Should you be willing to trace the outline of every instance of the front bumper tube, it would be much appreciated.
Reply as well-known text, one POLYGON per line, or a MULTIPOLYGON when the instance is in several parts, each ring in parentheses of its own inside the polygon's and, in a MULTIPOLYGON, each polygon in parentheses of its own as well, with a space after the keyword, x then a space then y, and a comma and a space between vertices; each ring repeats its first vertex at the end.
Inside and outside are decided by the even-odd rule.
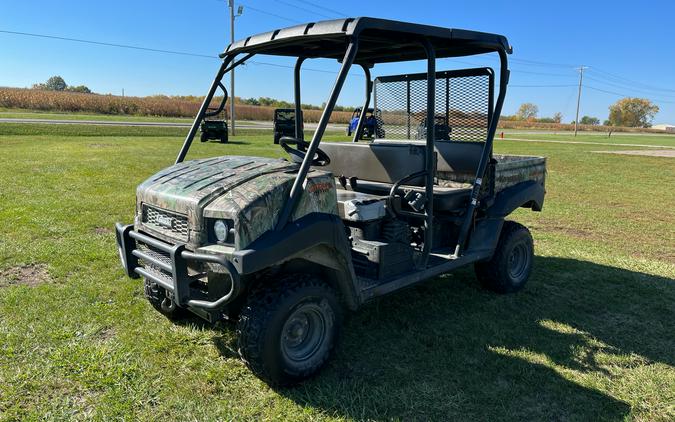
POLYGON ((118 250, 121 262, 127 276, 134 278, 143 277, 152 281, 172 293, 174 302, 179 306, 197 308, 209 311, 220 309, 239 294, 241 287, 241 279, 234 265, 224 257, 214 255, 195 253, 187 250, 184 244, 173 245, 149 236, 134 230, 134 225, 124 225, 117 223, 115 228, 118 250), (194 298, 189 285, 193 280, 188 273, 188 265, 189 261, 218 264, 223 267, 229 275, 231 282, 231 288, 229 292, 214 301, 210 301, 194 298), (140 243, 167 254, 169 259, 161 259, 156 255, 143 250, 137 246, 140 243), (139 264, 139 260, 149 263, 152 267, 146 267, 139 264))

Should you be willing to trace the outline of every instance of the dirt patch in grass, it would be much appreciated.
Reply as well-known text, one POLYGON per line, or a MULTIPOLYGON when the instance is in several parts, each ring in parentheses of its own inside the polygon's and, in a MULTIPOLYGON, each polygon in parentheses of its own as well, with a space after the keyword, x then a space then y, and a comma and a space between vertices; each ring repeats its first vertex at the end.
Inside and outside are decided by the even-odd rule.
POLYGON ((95 234, 100 235, 104 235, 108 234, 112 232, 112 229, 105 227, 95 227, 94 230, 95 234))
POLYGON ((107 328, 102 329, 97 335, 100 340, 105 341, 109 340, 115 337, 116 333, 115 329, 111 327, 107 327, 107 328))
POLYGON ((30 264, 11 267, 4 270, 0 271, 0 288, 15 285, 23 285, 31 287, 34 287, 40 284, 47 283, 52 281, 45 264, 30 264))
POLYGON ((666 157, 675 158, 675 149, 648 149, 646 150, 633 150, 611 151, 592 151, 598 153, 617 154, 624 155, 650 156, 655 157, 666 157))
POLYGON ((577 227, 565 226, 554 224, 545 224, 543 225, 533 225, 533 229, 542 229, 540 230, 551 232, 563 234, 572 237, 580 239, 596 239, 600 237, 590 230, 583 228, 577 227))

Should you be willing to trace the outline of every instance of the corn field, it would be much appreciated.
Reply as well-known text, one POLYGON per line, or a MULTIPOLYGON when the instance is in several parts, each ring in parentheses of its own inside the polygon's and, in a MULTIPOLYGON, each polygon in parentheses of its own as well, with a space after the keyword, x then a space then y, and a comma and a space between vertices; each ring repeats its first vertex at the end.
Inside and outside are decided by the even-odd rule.
MULTIPOLYGON (((21 109, 58 112, 82 112, 115 115, 128 115, 174 117, 194 117, 199 109, 201 97, 175 98, 162 96, 144 97, 137 97, 91 94, 18 88, 0 88, 0 108, 21 109)), ((532 129, 562 131, 573 130, 573 124, 545 123, 502 119, 498 126, 503 129, 532 129)), ((274 107, 257 106, 235 103, 237 120, 249 120, 272 121, 274 112, 274 107)), ((610 127, 598 125, 579 125, 579 130, 605 132, 614 131, 662 133, 658 130, 639 128, 610 127)), ((341 111, 333 111, 330 121, 334 123, 348 123, 352 112, 341 111)), ((304 121, 314 123, 319 121, 322 110, 303 110, 304 121)), ((216 107, 219 99, 215 98, 211 106, 216 107)), ((224 114, 228 117, 229 103, 224 114)))
MULTIPOLYGON (((184 99, 165 97, 135 97, 104 95, 16 88, 0 88, 0 107, 43 111, 64 112, 82 112, 115 115, 129 115, 175 117, 194 117, 198 111, 200 104, 200 99, 184 99)), ((274 111, 273 107, 254 106, 235 103, 237 119, 248 120, 272 120, 274 111)), ((331 123, 347 123, 352 113, 334 111, 331 116, 331 123)), ((317 122, 321 114, 321 110, 303 110, 304 122, 317 122)), ((212 106, 216 108, 218 99, 214 99, 212 106)))

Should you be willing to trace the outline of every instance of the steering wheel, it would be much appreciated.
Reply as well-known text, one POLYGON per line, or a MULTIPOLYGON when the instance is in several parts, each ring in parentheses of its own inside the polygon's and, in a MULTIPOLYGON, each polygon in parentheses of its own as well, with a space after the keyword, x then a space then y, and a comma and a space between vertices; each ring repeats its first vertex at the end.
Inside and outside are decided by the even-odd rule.
MULTIPOLYGON (((292 161, 301 164, 305 157, 309 143, 303 140, 288 136, 284 136, 279 139, 279 144, 290 156, 292 161), (291 146, 295 144, 295 147, 291 146)), ((317 147, 315 155, 310 163, 314 166, 326 166, 330 163, 330 159, 326 153, 317 147)))

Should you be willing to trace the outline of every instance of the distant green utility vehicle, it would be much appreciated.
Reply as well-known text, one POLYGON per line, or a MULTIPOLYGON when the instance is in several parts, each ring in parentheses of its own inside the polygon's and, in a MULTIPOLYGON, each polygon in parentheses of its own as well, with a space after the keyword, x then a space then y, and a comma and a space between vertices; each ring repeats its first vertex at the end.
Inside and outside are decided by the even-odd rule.
POLYGON ((297 137, 300 139, 304 139, 304 131, 302 115, 302 110, 298 110, 285 108, 279 108, 274 111, 273 123, 274 137, 273 143, 278 145, 280 139, 285 136, 297 137), (299 121, 299 126, 296 125, 296 114, 300 116, 299 121), (296 127, 300 130, 296 134, 296 127))
POLYGON ((222 143, 228 143, 228 126, 225 117, 224 109, 228 96, 227 92, 224 86, 220 83, 219 87, 223 90, 223 96, 219 105, 216 109, 207 108, 202 119, 199 127, 201 133, 200 138, 201 142, 206 142, 213 139, 218 140, 222 143))
POLYGON ((544 200, 545 158, 493 155, 493 141, 508 82, 507 55, 512 51, 505 36, 370 18, 355 18, 311 23, 259 34, 231 44, 222 55, 223 61, 174 165, 151 176, 137 188, 135 222, 129 225, 116 224, 117 246, 127 276, 145 278, 145 293, 151 304, 168 317, 186 309, 211 322, 227 318, 237 320, 238 349, 242 359, 256 375, 273 385, 293 384, 315 374, 327 361, 338 340, 344 310, 354 311, 368 301, 473 263, 481 285, 498 293, 519 291, 528 280, 533 262, 533 240, 527 228, 504 218, 520 207, 541 211, 544 200), (317 58, 337 59, 341 66, 311 142, 300 138, 302 119, 295 119, 295 137, 283 136, 278 141, 291 160, 229 155, 183 161, 202 120, 224 75, 257 54, 297 57, 294 74, 295 110, 300 109, 300 73, 304 61, 317 58), (359 142, 365 119, 360 119, 351 142, 321 142, 347 74, 356 64, 366 75, 364 110, 368 110, 372 96, 389 139, 359 142), (490 67, 437 72, 436 59, 496 52, 500 60, 499 93, 494 102, 494 72, 490 67), (381 63, 425 60, 424 73, 386 76, 371 80, 371 68, 381 63), (436 140, 438 115, 448 127, 446 140, 436 140), (419 141, 417 131, 423 120, 426 133, 419 141))
POLYGON ((201 132, 200 139, 203 142, 213 139, 218 140, 222 143, 228 143, 228 126, 226 120, 204 120, 201 124, 200 128, 201 132))

